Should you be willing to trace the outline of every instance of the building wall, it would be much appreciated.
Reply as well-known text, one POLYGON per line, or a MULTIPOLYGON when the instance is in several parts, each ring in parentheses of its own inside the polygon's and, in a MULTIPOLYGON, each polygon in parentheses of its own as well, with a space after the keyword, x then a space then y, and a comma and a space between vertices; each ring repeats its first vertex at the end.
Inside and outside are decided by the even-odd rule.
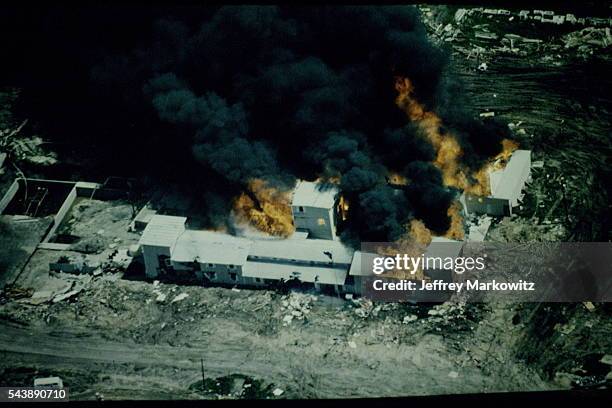
POLYGON ((530 180, 531 176, 531 162, 529 159, 528 165, 523 168, 520 178, 520 183, 517 184, 516 188, 513 192, 511 203, 511 207, 518 206, 518 200, 521 195, 522 190, 525 188, 525 184, 530 180))
POLYGON ((76 187, 73 187, 63 203, 59 210, 54 217, 54 220, 52 228, 49 231, 43 241, 44 242, 48 242, 54 236, 57 229, 61 224, 68 213, 72 207, 77 197, 76 187))
POLYGON ((230 285, 239 285, 244 284, 244 280, 242 276, 242 266, 236 265, 231 269, 229 265, 219 264, 213 264, 206 262, 200 262, 200 270, 203 276, 208 275, 212 277, 212 273, 214 273, 214 279, 210 279, 211 283, 214 283, 230 285), (236 274, 236 279, 235 280, 230 277, 232 273, 236 274))
POLYGON ((511 215, 511 209, 509 200, 489 197, 480 197, 467 194, 465 196, 465 208, 467 213, 486 214, 494 216, 504 216, 511 215))
POLYGON ((165 247, 157 246, 143 245, 142 250, 145 266, 146 276, 149 278, 156 278, 159 274, 159 255, 170 257, 170 247, 165 247))
POLYGON ((3 197, 0 201, 0 213, 1 215, 12 200, 18 191, 20 187, 19 183, 17 178, 16 178, 11 185, 3 197))
POLYGON ((294 220, 294 224, 297 229, 301 229, 308 230, 310 233, 309 237, 313 238, 333 240, 336 234, 333 209, 329 209, 303 206, 292 206, 292 211, 294 220))

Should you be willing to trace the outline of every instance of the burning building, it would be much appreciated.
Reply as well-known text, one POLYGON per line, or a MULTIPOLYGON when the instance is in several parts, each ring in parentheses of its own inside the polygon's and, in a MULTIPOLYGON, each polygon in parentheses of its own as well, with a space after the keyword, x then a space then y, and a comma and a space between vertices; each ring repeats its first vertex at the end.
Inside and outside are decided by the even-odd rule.
POLYGON ((207 284, 240 285, 255 287, 264 287, 277 282, 291 282, 312 287, 324 293, 361 293, 362 253, 343 245, 336 237, 336 207, 340 200, 337 188, 324 186, 317 183, 300 181, 293 192, 291 205, 296 231, 289 237, 268 236, 240 237, 220 232, 187 229, 187 217, 154 215, 146 227, 140 240, 147 278, 156 278, 166 275, 181 275, 190 277, 207 284))
POLYGON ((531 174, 531 151, 527 150, 515 150, 506 166, 500 169, 491 169, 487 173, 490 189, 490 194, 486 196, 474 194, 467 191, 462 195, 461 200, 466 213, 486 214, 494 216, 507 216, 512 215, 512 209, 517 206, 526 183, 530 180, 531 174))
POLYGON ((336 214, 335 209, 339 195, 339 190, 333 185, 325 185, 313 182, 299 181, 294 191, 291 206, 295 227, 297 231, 307 231, 310 238, 317 238, 329 240, 336 239, 336 214))

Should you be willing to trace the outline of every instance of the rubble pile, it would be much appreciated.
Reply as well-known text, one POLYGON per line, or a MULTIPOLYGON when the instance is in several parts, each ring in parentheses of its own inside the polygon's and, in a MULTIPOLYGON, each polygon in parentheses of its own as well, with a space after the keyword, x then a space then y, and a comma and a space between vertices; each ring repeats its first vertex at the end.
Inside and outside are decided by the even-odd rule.
POLYGON ((594 51, 604 49, 608 47, 612 44, 612 35, 609 27, 604 28, 586 27, 584 29, 570 33, 562 37, 562 40, 566 49, 576 49, 577 53, 582 56, 585 57, 593 55, 594 51))
POLYGON ((295 292, 291 292, 290 294, 282 297, 281 300, 281 310, 284 315, 282 319, 284 327, 291 324, 294 319, 304 321, 310 312, 313 303, 317 300, 317 296, 295 292))
POLYGON ((449 333, 453 331, 471 331, 475 329, 484 312, 484 305, 476 303, 454 302, 446 302, 432 308, 427 312, 428 318, 424 320, 424 324, 433 332, 440 332, 449 333))
POLYGON ((70 249, 76 251, 89 254, 98 254, 107 249, 116 249, 123 246, 127 247, 138 242, 139 235, 129 231, 129 226, 132 216, 132 205, 120 200, 106 201, 78 198, 66 219, 58 229, 57 234, 70 237, 77 240, 70 244, 70 249))
POLYGON ((206 378, 197 381, 190 385, 189 389, 213 398, 218 399, 266 399, 274 397, 280 397, 285 391, 279 388, 274 388, 274 384, 268 384, 261 380, 240 374, 230 374, 232 375, 214 378, 206 378))
MULTIPOLYGON (((543 62, 551 62, 557 65, 565 58, 575 56, 583 59, 594 55, 594 51, 607 48, 612 41, 609 27, 588 26, 565 35, 567 28, 560 27, 557 34, 548 35, 546 41, 538 38, 532 38, 534 24, 543 24, 538 20, 532 20, 512 15, 506 10, 474 8, 459 9, 452 15, 445 6, 431 7, 421 7, 424 22, 433 41, 439 44, 453 44, 453 50, 477 61, 477 70, 486 71, 487 63, 492 61, 497 55, 511 55, 525 57, 532 57, 543 62)), ((584 20, 581 24, 586 26, 590 20, 584 20)), ((551 26, 544 23, 547 30, 551 30, 551 26)))

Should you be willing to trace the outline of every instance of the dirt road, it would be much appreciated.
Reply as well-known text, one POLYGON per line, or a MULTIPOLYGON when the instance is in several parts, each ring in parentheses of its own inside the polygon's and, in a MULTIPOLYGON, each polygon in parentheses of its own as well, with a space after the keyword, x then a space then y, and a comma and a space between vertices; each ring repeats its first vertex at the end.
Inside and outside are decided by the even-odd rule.
MULTIPOLYGON (((93 312, 84 297, 99 296, 101 292, 82 295, 79 320, 70 319, 71 305, 50 305, 47 313, 56 317, 48 324, 36 318, 25 324, 0 320, 0 349, 4 353, 0 368, 34 367, 65 375, 67 384, 75 383, 73 397, 87 399, 99 391, 109 399, 132 398, 201 398, 187 388, 201 378, 199 359, 203 359, 205 375, 212 378, 234 374, 241 374, 260 379, 285 391, 282 397, 313 397, 326 398, 391 396, 550 389, 549 385, 512 357, 511 330, 501 330, 511 317, 502 309, 488 313, 486 318, 474 324, 474 330, 454 334, 449 330, 431 333, 433 325, 425 318, 402 325, 402 311, 394 310, 375 319, 362 319, 350 308, 319 296, 312 306, 308 321, 283 324, 282 298, 270 298, 265 291, 231 291, 193 287, 186 290, 196 305, 216 303, 221 298, 232 297, 229 302, 214 310, 204 306, 194 308, 179 304, 138 306, 127 299, 121 327, 114 328, 105 322, 93 324, 88 318, 93 312), (266 307, 253 311, 247 306, 266 299, 266 307), (269 332, 261 332, 262 320, 268 320, 269 332), (171 317, 169 313, 182 313, 182 319, 171 317)), ((148 285, 140 282, 119 282, 120 291, 124 285, 148 285)), ((94 313, 104 313, 99 307, 94 313)))

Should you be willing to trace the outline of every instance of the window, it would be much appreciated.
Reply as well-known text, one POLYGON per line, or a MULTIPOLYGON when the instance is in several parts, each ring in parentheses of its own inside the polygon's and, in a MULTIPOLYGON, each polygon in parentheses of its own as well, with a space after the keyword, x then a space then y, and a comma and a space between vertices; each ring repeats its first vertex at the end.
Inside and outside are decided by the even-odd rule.
POLYGON ((205 275, 210 281, 216 280, 216 272, 212 271, 207 271, 206 273, 205 271, 205 275))
POLYGON ((208 265, 209 268, 214 268, 214 264, 210 263, 208 265))
POLYGON ((237 273, 230 273, 229 276, 230 276, 230 280, 235 281, 237 281, 237 273))
POLYGON ((298 209, 298 211, 302 213, 304 212, 304 208, 303 206, 299 206, 298 209))
POLYGON ((319 226, 323 226, 326 225, 325 219, 321 218, 320 217, 317 221, 317 222, 319 226))
POLYGON ((160 268, 169 267, 170 265, 170 259, 168 256, 164 255, 158 255, 158 264, 160 268))
POLYGON ((229 269, 233 269, 236 267, 232 264, 230 264, 228 265, 229 269))
POLYGON ((255 278, 255 282, 257 283, 261 283, 262 281, 262 279, 260 278, 255 278))

